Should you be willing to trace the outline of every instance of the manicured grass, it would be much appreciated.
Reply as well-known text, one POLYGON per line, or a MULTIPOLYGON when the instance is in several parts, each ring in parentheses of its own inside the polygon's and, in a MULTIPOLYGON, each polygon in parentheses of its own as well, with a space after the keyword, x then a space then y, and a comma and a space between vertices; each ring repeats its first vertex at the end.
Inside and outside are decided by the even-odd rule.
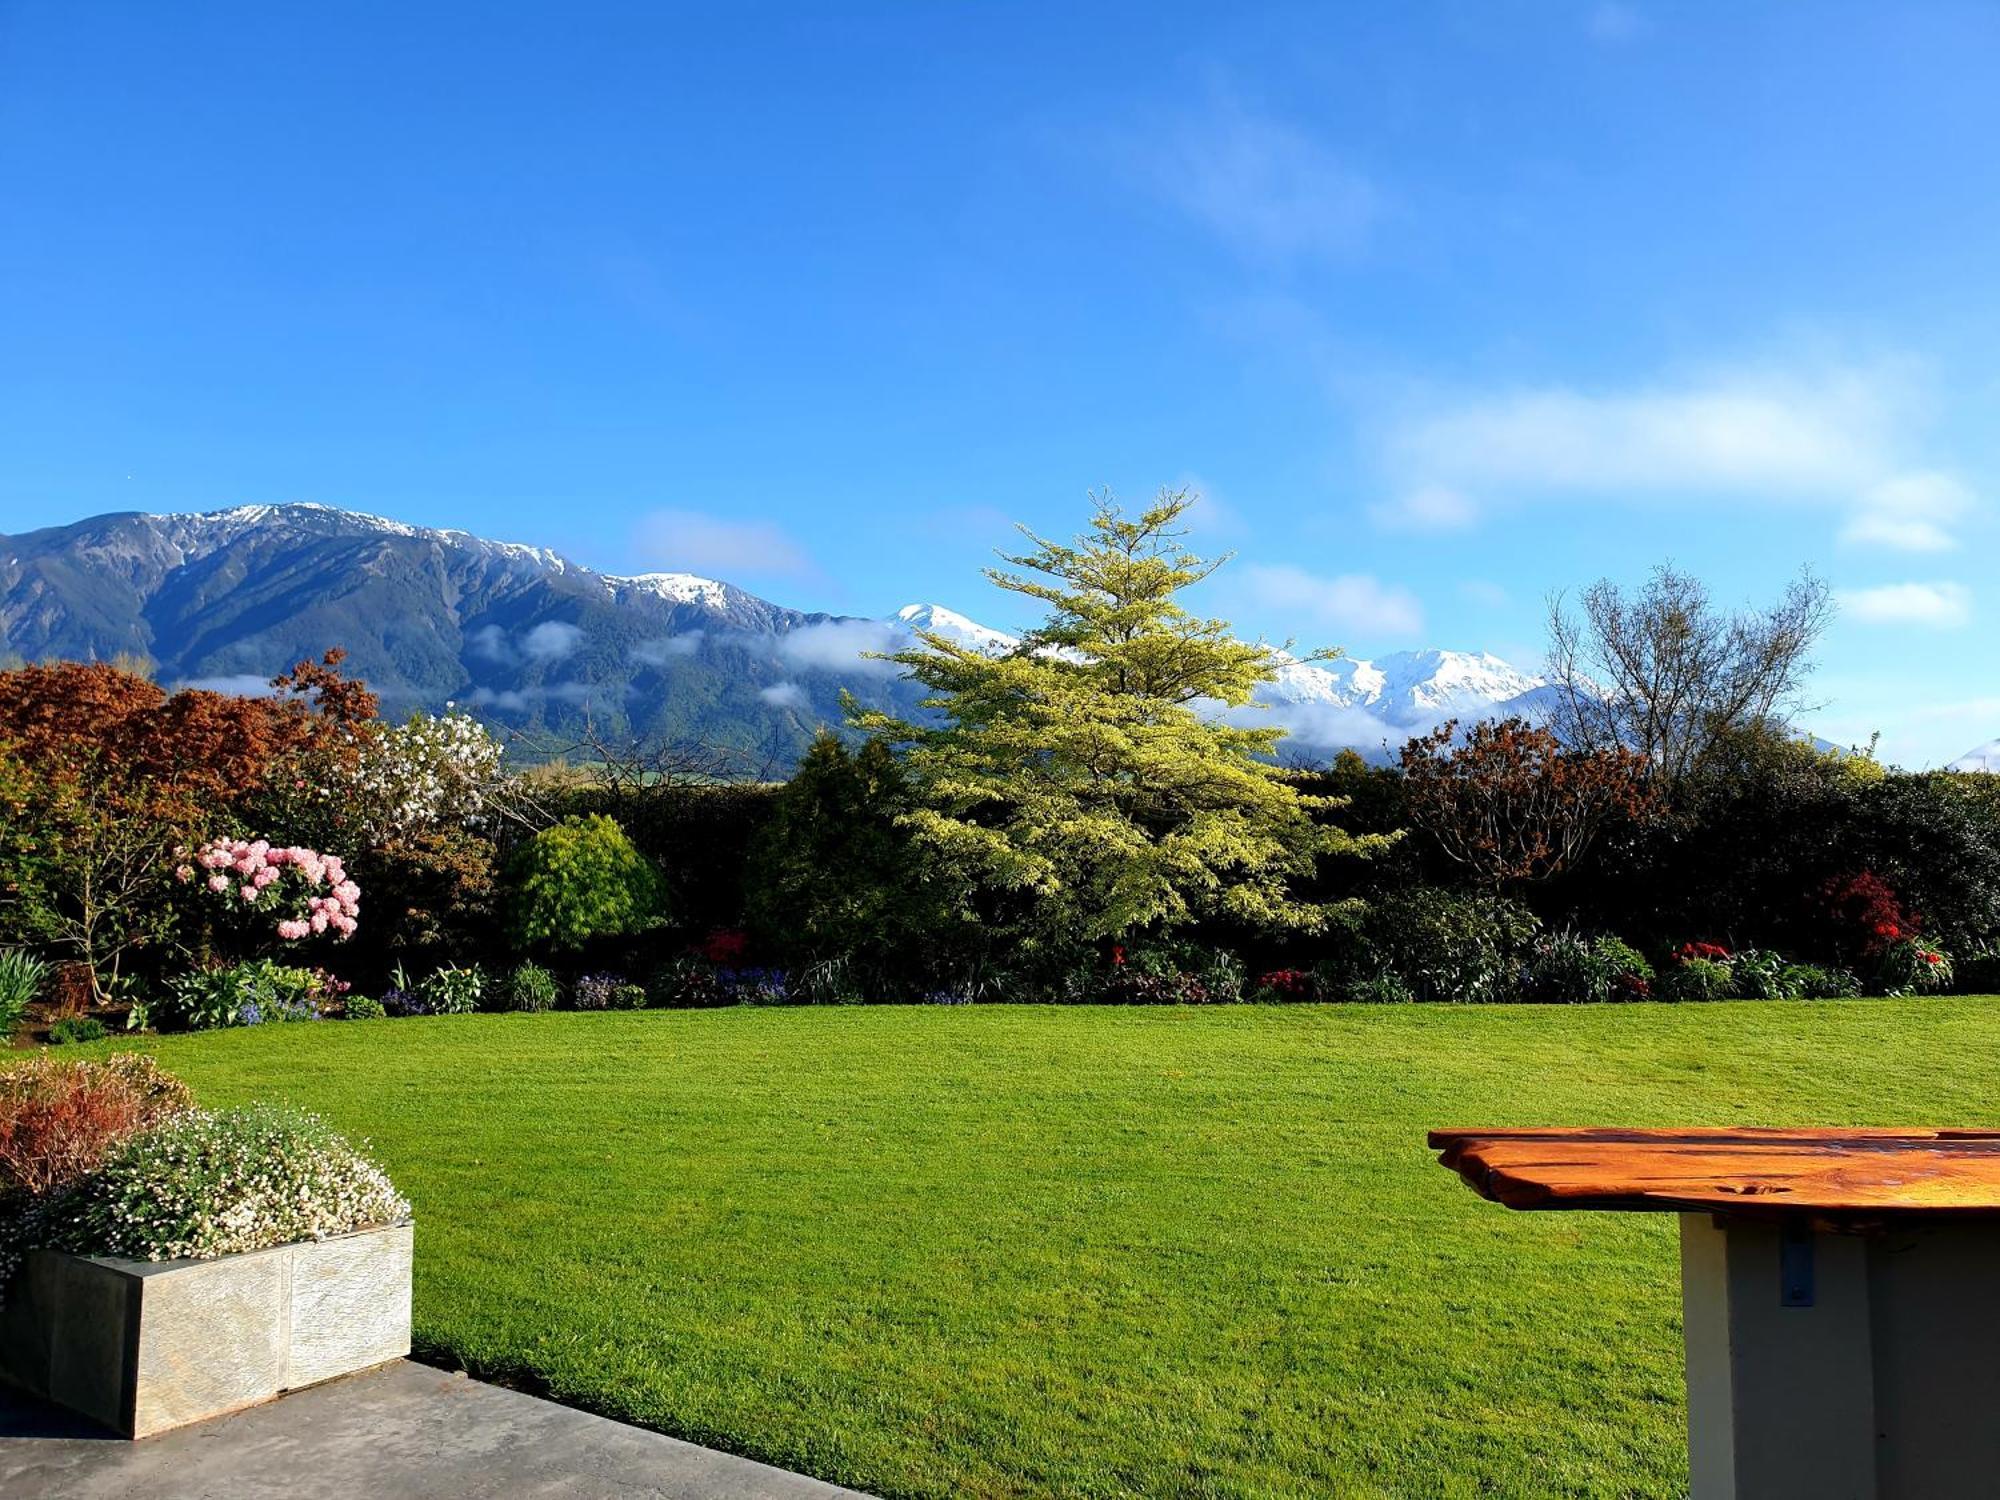
POLYGON ((1425 1128, 1459 1123, 2000 1124, 2000 1015, 1991 999, 1900 1002, 1570 1008, 893 1008, 477 1017, 265 1028, 158 1041, 156 1051, 211 1103, 283 1097, 368 1138, 419 1211, 416 1318, 420 1343, 477 1369, 530 1377, 572 1402, 892 1496, 1676 1495, 1685 1487, 1673 1223, 1666 1216, 1514 1214, 1477 1200, 1424 1151, 1425 1128))

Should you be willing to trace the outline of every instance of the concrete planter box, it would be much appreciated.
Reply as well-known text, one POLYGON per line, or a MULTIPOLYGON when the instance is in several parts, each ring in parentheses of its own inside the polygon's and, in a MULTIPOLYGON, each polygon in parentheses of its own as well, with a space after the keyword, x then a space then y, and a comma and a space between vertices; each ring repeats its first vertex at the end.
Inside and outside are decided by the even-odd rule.
POLYGON ((410 1349, 412 1228, 406 1223, 330 1239, 217 1258, 155 1263, 30 1251, 0 1306, 0 1376, 136 1439, 238 1409, 292 1390, 403 1357, 410 1349))

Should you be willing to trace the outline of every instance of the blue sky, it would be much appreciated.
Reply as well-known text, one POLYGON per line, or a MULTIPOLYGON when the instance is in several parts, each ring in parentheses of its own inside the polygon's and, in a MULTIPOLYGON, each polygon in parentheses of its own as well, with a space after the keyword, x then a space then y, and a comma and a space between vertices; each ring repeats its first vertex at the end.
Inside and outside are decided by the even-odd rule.
POLYGON ((1204 490, 1203 541, 1240 554, 1207 601, 1252 631, 1369 654, 1433 644, 1535 660, 1546 593, 1675 559, 1732 601, 1769 597, 1809 564, 1844 597, 1816 684, 1818 730, 1928 764, 2000 734, 1994 487, 2000 476, 2000 7, 1450 3, 1379 6, 176 5, 0 0, 0 532, 96 514, 308 499, 553 546, 597 567, 707 571, 788 603, 868 614, 931 598, 1004 626, 1021 621, 976 575, 1014 519, 1067 533, 1096 485, 1137 501, 1164 483, 1204 490))

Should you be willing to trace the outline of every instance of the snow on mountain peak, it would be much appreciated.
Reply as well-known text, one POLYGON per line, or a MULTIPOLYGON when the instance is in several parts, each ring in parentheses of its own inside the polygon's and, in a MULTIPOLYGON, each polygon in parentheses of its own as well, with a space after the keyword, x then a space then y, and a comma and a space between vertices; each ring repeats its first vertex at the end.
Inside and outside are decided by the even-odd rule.
POLYGON ((978 623, 963 615, 939 605, 924 603, 904 605, 891 618, 912 631, 926 631, 973 649, 998 653, 1012 649, 1018 642, 1016 637, 978 623))
POLYGON ((151 518, 162 523, 172 543, 191 556, 224 546, 249 532, 278 520, 407 538, 426 538, 452 546, 478 550, 519 560, 552 572, 567 573, 574 565, 551 549, 527 544, 491 541, 464 530, 421 527, 369 513, 307 501, 272 504, 251 504, 204 512, 168 513, 151 518))
POLYGON ((1950 763, 1945 769, 1958 772, 1983 772, 2000 774, 2000 738, 1971 750, 1962 757, 1950 763))
POLYGON ((605 575, 604 582, 615 592, 623 588, 634 588, 673 603, 699 604, 714 609, 725 609, 729 602, 729 586, 721 582, 696 575, 679 572, 653 572, 638 575, 624 576, 605 575))

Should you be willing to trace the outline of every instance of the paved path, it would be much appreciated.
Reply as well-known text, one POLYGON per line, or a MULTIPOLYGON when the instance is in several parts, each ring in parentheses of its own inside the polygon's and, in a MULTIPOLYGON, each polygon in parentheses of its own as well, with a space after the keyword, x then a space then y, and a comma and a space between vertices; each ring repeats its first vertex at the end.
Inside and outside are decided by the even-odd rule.
POLYGON ((0 1390, 0 1496, 30 1500, 368 1500, 500 1500, 504 1497, 574 1497, 595 1500, 867 1500, 851 1491, 405 1360, 317 1387, 260 1406, 133 1444, 46 1406, 0 1390))

